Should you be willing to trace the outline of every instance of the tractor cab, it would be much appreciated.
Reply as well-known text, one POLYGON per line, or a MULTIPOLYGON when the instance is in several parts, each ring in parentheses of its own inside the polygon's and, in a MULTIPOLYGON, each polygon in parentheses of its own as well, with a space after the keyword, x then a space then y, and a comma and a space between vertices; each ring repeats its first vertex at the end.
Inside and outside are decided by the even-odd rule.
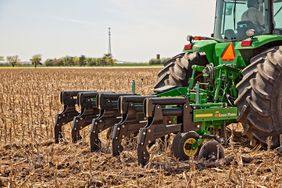
POLYGON ((282 0, 218 0, 217 2, 215 22, 214 33, 214 38, 219 40, 230 41, 240 41, 254 35, 267 35, 271 34, 278 35, 282 35, 282 0))

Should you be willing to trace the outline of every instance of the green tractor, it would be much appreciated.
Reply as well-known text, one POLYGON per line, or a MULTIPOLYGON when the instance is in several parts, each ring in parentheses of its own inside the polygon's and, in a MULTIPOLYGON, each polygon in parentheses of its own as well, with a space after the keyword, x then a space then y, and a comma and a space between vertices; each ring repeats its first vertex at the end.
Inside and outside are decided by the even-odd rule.
POLYGON ((86 126, 91 124, 90 143, 91 151, 99 151, 101 147, 101 142, 98 134, 105 130, 109 130, 109 137, 112 141, 112 153, 114 157, 123 151, 122 140, 132 134, 137 134, 137 151, 139 164, 144 165, 148 163, 150 156, 148 149, 156 140, 172 133, 176 134, 171 148, 175 157, 184 160, 193 157, 208 159, 212 157, 223 158, 224 154, 221 142, 226 140, 225 126, 230 124, 240 122, 243 126, 245 135, 250 139, 251 146, 257 143, 264 145, 269 145, 273 148, 280 146, 280 134, 282 134, 282 82, 282 43, 282 0, 217 0, 214 32, 211 37, 187 36, 189 44, 185 45, 183 53, 173 57, 158 74, 158 80, 154 88, 154 93, 150 96, 142 96, 135 94, 133 82, 132 94, 122 93, 87 91, 61 91, 61 102, 64 106, 64 111, 57 115, 55 126, 55 142, 59 143, 62 138, 62 126, 72 120, 72 141, 77 142, 81 137, 78 131, 86 126), (80 106, 81 112, 76 111, 76 105, 80 106))

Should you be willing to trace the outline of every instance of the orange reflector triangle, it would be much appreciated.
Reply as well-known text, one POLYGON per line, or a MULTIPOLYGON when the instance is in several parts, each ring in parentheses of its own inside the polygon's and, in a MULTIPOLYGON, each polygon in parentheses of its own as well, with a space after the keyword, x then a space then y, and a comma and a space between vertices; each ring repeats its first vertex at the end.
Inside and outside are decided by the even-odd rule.
POLYGON ((222 60, 225 61, 232 61, 234 60, 236 56, 233 43, 229 43, 229 44, 225 50, 224 51, 222 55, 222 60))

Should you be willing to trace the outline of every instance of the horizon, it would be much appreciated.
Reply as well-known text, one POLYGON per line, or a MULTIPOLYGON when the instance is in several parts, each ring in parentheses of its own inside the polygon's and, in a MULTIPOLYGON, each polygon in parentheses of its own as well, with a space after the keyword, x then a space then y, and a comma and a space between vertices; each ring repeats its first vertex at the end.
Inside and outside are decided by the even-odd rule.
POLYGON ((213 24, 215 8, 215 1, 201 0, 192 2, 181 0, 176 1, 168 0, 156 0, 152 2, 148 0, 141 1, 123 0, 115 0, 97 1, 85 0, 81 1, 69 0, 63 0, 57 1, 53 0, 45 1, 28 0, 24 1, 18 0, 0 0, 0 24, 5 27, 1 28, 0 35, 1 48, 0 49, 0 56, 5 56, 18 55, 21 61, 28 61, 34 54, 41 54, 44 61, 49 58, 58 58, 66 56, 77 56, 84 55, 88 57, 101 57, 108 52, 108 27, 111 27, 112 53, 114 58, 121 61, 132 62, 147 62, 158 54, 162 57, 172 57, 181 52, 183 47, 187 43, 186 38, 187 34, 209 36, 213 31, 213 24), (201 10, 205 10, 204 15, 201 10))

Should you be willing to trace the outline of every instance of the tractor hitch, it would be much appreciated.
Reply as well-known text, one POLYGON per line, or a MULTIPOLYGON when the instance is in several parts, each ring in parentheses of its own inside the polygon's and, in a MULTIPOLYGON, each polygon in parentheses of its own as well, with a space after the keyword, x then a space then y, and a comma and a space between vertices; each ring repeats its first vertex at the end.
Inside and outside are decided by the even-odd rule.
POLYGON ((150 97, 154 97, 152 96, 121 96, 119 99, 118 109, 121 115, 121 121, 115 124, 113 128, 112 135, 112 155, 115 156, 119 155, 123 150, 123 147, 121 143, 123 138, 128 137, 133 134, 133 135, 137 135, 139 129, 145 126, 147 122, 144 113, 144 107, 143 102, 146 98, 150 97))
POLYGON ((54 133, 55 139, 55 143, 59 143, 61 138, 63 138, 62 133, 62 127, 63 125, 68 123, 73 120, 74 117, 79 115, 79 113, 76 109, 77 99, 78 93, 82 92, 84 91, 62 91, 60 94, 60 101, 63 106, 63 110, 62 112, 57 114, 55 121, 54 133))
POLYGON ((154 97, 152 98, 146 98, 144 102, 145 114, 147 119, 147 123, 145 127, 140 129, 137 138, 137 144, 138 163, 144 166, 149 162, 150 155, 147 149, 149 145, 154 142, 158 138, 160 138, 171 133, 187 132, 194 129, 192 121, 192 108, 189 104, 188 98, 180 97, 170 97, 166 98, 154 97), (172 117, 176 117, 176 122, 173 123, 169 121, 172 117))
POLYGON ((99 113, 98 117, 92 120, 90 134, 90 147, 91 151, 99 151, 101 148, 101 142, 99 138, 99 133, 100 133, 105 130, 112 127, 121 120, 121 115, 118 109, 118 101, 119 97, 127 95, 131 95, 132 94, 124 93, 99 93, 98 98, 97 96, 97 101, 99 112, 99 113))

